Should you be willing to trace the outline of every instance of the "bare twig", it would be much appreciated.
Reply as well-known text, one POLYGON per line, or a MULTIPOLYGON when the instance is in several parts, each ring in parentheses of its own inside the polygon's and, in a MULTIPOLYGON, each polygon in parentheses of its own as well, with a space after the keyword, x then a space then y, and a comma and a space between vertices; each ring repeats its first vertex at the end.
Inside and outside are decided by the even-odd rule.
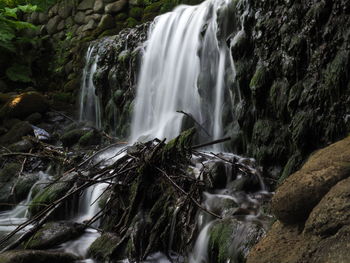
POLYGON ((192 202, 198 207, 207 213, 219 219, 222 219, 222 217, 208 210, 202 206, 201 207, 200 203, 191 196, 184 190, 179 186, 168 176, 166 172, 161 169, 157 167, 154 167, 163 174, 171 183, 176 188, 180 191, 187 196, 189 196, 192 202))
POLYGON ((222 139, 212 141, 210 142, 205 143, 197 145, 191 147, 192 150, 204 147, 209 146, 220 143, 228 141, 232 138, 231 137, 227 137, 222 139))

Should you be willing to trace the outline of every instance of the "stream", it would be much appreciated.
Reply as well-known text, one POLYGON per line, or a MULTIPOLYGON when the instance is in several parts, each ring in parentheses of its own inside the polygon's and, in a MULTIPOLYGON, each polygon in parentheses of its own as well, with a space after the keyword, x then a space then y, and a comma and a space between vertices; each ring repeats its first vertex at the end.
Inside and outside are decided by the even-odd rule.
MULTIPOLYGON (((179 6, 172 12, 167 13, 156 18, 150 29, 148 39, 143 45, 144 52, 138 82, 130 138, 131 144, 139 140, 144 141, 155 138, 169 140, 177 136, 183 129, 185 115, 176 111, 188 113, 200 126, 200 141, 218 140, 224 136, 223 119, 223 112, 227 104, 238 103, 241 99, 240 91, 235 84, 235 67, 230 48, 244 32, 244 20, 249 8, 244 0, 239 1, 238 5, 243 6, 246 10, 240 19, 241 24, 235 25, 234 34, 229 31, 227 17, 222 18, 227 11, 234 8, 233 1, 219 0, 208 0, 197 6, 179 6), (205 100, 201 97, 203 93, 207 96, 205 100)), ((239 255, 235 255, 243 240, 250 232, 252 223, 266 227, 267 218, 261 214, 261 204, 270 197, 261 177, 259 169, 254 160, 240 157, 230 153, 218 153, 227 150, 221 143, 192 155, 191 171, 200 179, 202 171, 206 165, 215 165, 216 153, 226 162, 224 172, 221 176, 224 180, 220 188, 203 193, 202 206, 220 216, 220 220, 203 211, 197 212, 197 224, 198 234, 192 250, 186 255, 179 255, 172 249, 174 232, 182 230, 175 228, 178 209, 175 210, 171 224, 171 236, 168 242, 168 256, 161 252, 150 255, 145 262, 170 263, 169 257, 175 262, 185 262, 188 255, 190 263, 211 263, 208 254, 209 231, 221 220, 236 219, 238 223, 229 249, 231 256, 231 263, 239 263, 239 255), (256 182, 257 187, 246 192, 243 186, 248 179, 256 182), (232 164, 233 160, 242 166, 237 176, 233 177, 232 164), (235 209, 227 208, 227 202, 235 203, 235 209), (247 178, 247 171, 255 177, 247 178)), ((97 128, 101 129, 103 120, 100 98, 96 94, 93 77, 97 69, 99 43, 94 43, 88 49, 86 56, 86 65, 83 71, 80 97, 79 120, 91 122, 97 128)), ((80 198, 75 218, 66 218, 81 224, 92 218, 99 212, 98 199, 108 184, 100 183, 88 188, 80 198)), ((97 221, 79 238, 62 244, 53 250, 70 252, 86 259, 89 246, 101 235, 93 228, 99 228, 101 222, 97 221)), ((32 190, 26 199, 12 210, 0 213, 0 231, 4 233, 9 232, 28 219, 27 207, 32 197, 32 190)), ((119 149, 110 149, 95 156, 95 164, 104 159, 116 159, 124 156, 113 157, 119 149)), ((38 184, 48 180, 51 175, 41 172, 38 184)), ((78 261, 88 263, 95 262, 92 258, 78 261)), ((234 118, 234 114, 230 113, 230 118, 234 118)))

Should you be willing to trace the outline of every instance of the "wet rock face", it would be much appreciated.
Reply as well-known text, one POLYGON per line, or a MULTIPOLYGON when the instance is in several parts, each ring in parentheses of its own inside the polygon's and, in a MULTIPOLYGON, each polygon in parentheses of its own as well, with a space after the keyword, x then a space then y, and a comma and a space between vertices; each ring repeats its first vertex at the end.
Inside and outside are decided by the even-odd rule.
POLYGON ((115 36, 106 38, 98 44, 97 52, 99 57, 97 64, 97 69, 94 75, 94 82, 98 95, 102 102, 103 107, 102 112, 104 122, 103 128, 113 134, 126 138, 129 134, 129 130, 133 105, 133 101, 136 91, 136 83, 142 49, 141 45, 146 40, 149 24, 144 24, 131 29, 125 29, 115 36))
POLYGON ((350 95, 349 86, 349 55, 348 46, 350 41, 349 36, 349 4, 342 1, 290 1, 278 2, 269 0, 267 1, 248 1, 251 7, 245 23, 245 36, 242 41, 247 45, 241 45, 239 40, 232 48, 237 74, 237 81, 241 90, 243 102, 237 108, 239 125, 243 135, 243 151, 257 158, 260 163, 268 169, 277 168, 276 179, 282 174, 284 178, 299 167, 302 161, 314 150, 345 136, 348 130, 346 116, 350 113, 349 102, 350 95), (288 163, 288 167, 284 171, 280 168, 288 163), (256 126, 260 122, 265 122, 265 125, 256 126), (242 48, 252 52, 241 52, 242 48))
POLYGON ((343 140, 329 146, 313 154, 301 169, 289 177, 277 190, 276 194, 272 200, 272 210, 280 221, 276 222, 263 240, 255 246, 248 257, 247 263, 267 263, 271 262, 288 263, 310 263, 323 262, 327 263, 346 262, 350 261, 350 253, 348 248, 349 238, 350 211, 349 207, 350 199, 349 195, 350 183, 350 136, 343 140))

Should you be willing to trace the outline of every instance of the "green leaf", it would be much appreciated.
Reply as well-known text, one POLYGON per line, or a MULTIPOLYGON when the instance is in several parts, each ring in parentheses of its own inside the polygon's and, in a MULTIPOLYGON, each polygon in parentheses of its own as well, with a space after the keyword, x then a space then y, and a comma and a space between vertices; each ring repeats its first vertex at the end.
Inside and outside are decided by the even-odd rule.
POLYGON ((32 82, 32 79, 30 78, 31 74, 31 70, 29 66, 18 64, 14 64, 6 70, 6 74, 9 79, 13 81, 26 82, 24 83, 32 82))
POLYGON ((19 5, 17 8, 23 12, 28 13, 29 13, 33 12, 38 11, 38 6, 36 5, 26 4, 28 5, 19 5))
POLYGON ((16 8, 9 8, 5 7, 3 14, 3 15, 7 17, 11 17, 17 19, 17 13, 18 9, 16 8))

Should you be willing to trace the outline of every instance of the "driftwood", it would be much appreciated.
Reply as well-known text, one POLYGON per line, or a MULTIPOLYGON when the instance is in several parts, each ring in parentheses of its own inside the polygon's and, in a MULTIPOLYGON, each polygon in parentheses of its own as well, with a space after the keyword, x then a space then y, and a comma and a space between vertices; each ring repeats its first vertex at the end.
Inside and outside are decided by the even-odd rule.
MULTIPOLYGON (((191 156, 195 149, 226 141, 230 138, 222 139, 191 147, 193 132, 187 132, 167 144, 157 139, 141 144, 134 145, 130 152, 126 147, 112 157, 122 156, 108 166, 105 159, 97 163, 93 161, 95 157, 107 150, 120 144, 117 143, 110 145, 103 149, 96 152, 78 164, 69 166, 61 177, 65 178, 70 172, 76 172, 79 176, 73 179, 72 188, 65 194, 43 208, 39 212, 26 222, 20 225, 16 229, 0 240, 0 246, 6 243, 9 239, 29 225, 34 226, 14 242, 6 247, 3 251, 15 248, 35 234, 49 218, 66 201, 81 193, 94 184, 105 183, 109 185, 100 196, 108 195, 107 201, 98 213, 85 223, 85 227, 88 227, 99 219, 109 226, 105 231, 114 232, 119 236, 120 241, 110 254, 111 258, 125 250, 126 242, 130 246, 129 257, 139 261, 143 260, 151 253, 158 251, 167 251, 168 247, 156 240, 160 238, 167 238, 171 230, 169 214, 169 209, 179 209, 177 226, 183 229, 182 233, 176 234, 176 249, 183 252, 193 238, 196 226, 195 221, 197 210, 200 209, 215 218, 222 218, 220 216, 201 205, 202 194, 206 185, 210 185, 210 181, 205 182, 187 173, 187 167, 191 160, 191 156), (146 226, 138 228, 137 224, 146 226), (87 172, 89 176, 81 176, 87 172), (143 217, 151 219, 145 221, 143 217), (147 214, 143 216, 140 211, 147 214)), ((43 150, 35 153, 5 153, 4 156, 42 157, 43 150)), ((58 149, 48 149, 52 154, 48 154, 48 158, 58 157, 61 161, 65 153, 58 149)), ((47 147, 39 143, 40 150, 47 147)), ((61 183, 57 179, 54 183, 61 183)))

